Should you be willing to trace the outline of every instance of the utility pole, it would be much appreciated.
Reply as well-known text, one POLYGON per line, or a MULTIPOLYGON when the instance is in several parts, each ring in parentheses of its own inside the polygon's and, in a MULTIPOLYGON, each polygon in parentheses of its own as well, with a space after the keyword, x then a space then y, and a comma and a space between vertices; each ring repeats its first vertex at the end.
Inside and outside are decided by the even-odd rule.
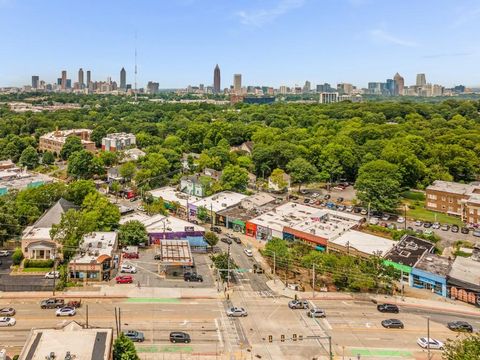
POLYGON ((53 251, 54 259, 54 264, 53 281, 53 297, 55 296, 56 282, 56 247, 53 251))
POLYGON ((370 207, 371 203, 369 201, 367 211, 368 211, 367 214, 367 224, 369 224, 370 218, 370 207))
POLYGON ((407 228, 407 205, 404 205, 404 230, 408 229, 407 228))
POLYGON ((429 360, 431 359, 430 344, 430 328, 429 321, 430 319, 431 318, 427 317, 427 359, 429 360))
POLYGON ((89 318, 88 315, 89 317, 88 308, 88 303, 86 306, 86 327, 88 330, 88 322, 89 318))
POLYGON ((315 263, 313 263, 312 266, 312 298, 316 297, 315 296, 315 263))
POLYGON ((228 244, 227 262, 227 289, 229 289, 230 285, 230 244, 228 244))
POLYGON ((273 271, 274 279, 274 283, 276 283, 276 254, 277 253, 273 252, 273 271))
POLYGON ((404 299, 404 288, 403 273, 403 269, 401 269, 401 298, 403 302, 404 299))

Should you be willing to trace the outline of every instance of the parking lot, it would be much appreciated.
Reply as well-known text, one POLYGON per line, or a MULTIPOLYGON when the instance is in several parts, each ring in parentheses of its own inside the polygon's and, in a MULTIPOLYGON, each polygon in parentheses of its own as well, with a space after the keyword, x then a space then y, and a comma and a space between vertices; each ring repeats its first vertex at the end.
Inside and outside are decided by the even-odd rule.
POLYGON ((140 250, 138 259, 123 259, 121 264, 131 264, 137 269, 137 273, 133 274, 134 284, 149 287, 201 287, 205 288, 214 286, 214 281, 211 270, 209 266, 210 259, 208 254, 193 253, 195 267, 194 271, 203 277, 203 282, 186 282, 183 277, 184 271, 190 271, 190 269, 183 269, 181 266, 169 267, 168 266, 166 276, 160 275, 163 269, 159 260, 155 260, 156 249, 154 245, 153 247, 140 250))

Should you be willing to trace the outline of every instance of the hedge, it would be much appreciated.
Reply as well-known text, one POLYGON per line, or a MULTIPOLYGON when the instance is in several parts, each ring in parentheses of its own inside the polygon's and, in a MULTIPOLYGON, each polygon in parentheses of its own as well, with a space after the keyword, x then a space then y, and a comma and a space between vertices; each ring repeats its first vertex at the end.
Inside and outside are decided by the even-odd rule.
POLYGON ((26 259, 24 262, 24 268, 52 268, 54 264, 54 261, 50 259, 51 260, 38 260, 26 259))

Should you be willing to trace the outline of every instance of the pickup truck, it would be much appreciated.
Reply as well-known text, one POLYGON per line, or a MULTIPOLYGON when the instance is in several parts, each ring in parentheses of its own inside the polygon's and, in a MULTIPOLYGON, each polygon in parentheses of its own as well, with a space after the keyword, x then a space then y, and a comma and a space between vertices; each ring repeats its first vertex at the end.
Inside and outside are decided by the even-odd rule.
POLYGON ((44 300, 41 301, 41 308, 44 309, 49 309, 60 308, 64 306, 65 304, 63 299, 51 298, 44 300))

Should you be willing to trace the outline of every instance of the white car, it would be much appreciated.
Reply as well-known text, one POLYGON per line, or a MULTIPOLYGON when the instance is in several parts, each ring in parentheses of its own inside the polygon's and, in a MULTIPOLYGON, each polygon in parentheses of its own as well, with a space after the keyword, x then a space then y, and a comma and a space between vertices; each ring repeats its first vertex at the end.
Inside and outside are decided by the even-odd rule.
POLYGON ((121 267, 121 273, 136 273, 137 271, 135 267, 131 265, 127 264, 123 264, 121 267))
POLYGON ((403 217, 398 217, 397 222, 398 223, 404 223, 405 222, 405 218, 403 217))
POLYGON ((9 251, 7 250, 0 250, 0 257, 7 257, 9 255, 9 251))
POLYGON ((227 316, 232 317, 246 317, 248 314, 246 310, 244 308, 240 307, 231 307, 233 308, 229 308, 226 312, 227 316))
POLYGON ((377 217, 372 217, 371 219, 370 217, 369 223, 373 225, 375 225, 379 224, 379 218, 377 217))
POLYGON ((0 327, 14 326, 16 323, 16 322, 15 318, 11 317, 4 317, 0 318, 0 327))
POLYGON ((76 313, 76 309, 73 307, 65 306, 67 307, 64 307, 57 309, 56 314, 56 316, 74 316, 76 313))
POLYGON ((58 279, 60 277, 60 273, 57 271, 52 271, 45 274, 45 278, 48 279, 58 279))
POLYGON ((326 314, 324 310, 317 308, 312 308, 307 312, 307 316, 313 318, 317 318, 317 317, 321 318, 325 318, 326 316, 326 314))
POLYGON ((442 350, 444 348, 444 344, 440 341, 432 338, 427 338, 423 337, 417 339, 417 343, 420 347, 425 348, 429 347, 431 349, 438 349, 442 350))
POLYGON ((244 249, 244 253, 249 257, 252 257, 253 255, 253 254, 252 250, 248 249, 244 249))
POLYGON ((319 194, 315 192, 315 194, 314 192, 311 196, 314 198, 316 198, 320 195, 319 194))

